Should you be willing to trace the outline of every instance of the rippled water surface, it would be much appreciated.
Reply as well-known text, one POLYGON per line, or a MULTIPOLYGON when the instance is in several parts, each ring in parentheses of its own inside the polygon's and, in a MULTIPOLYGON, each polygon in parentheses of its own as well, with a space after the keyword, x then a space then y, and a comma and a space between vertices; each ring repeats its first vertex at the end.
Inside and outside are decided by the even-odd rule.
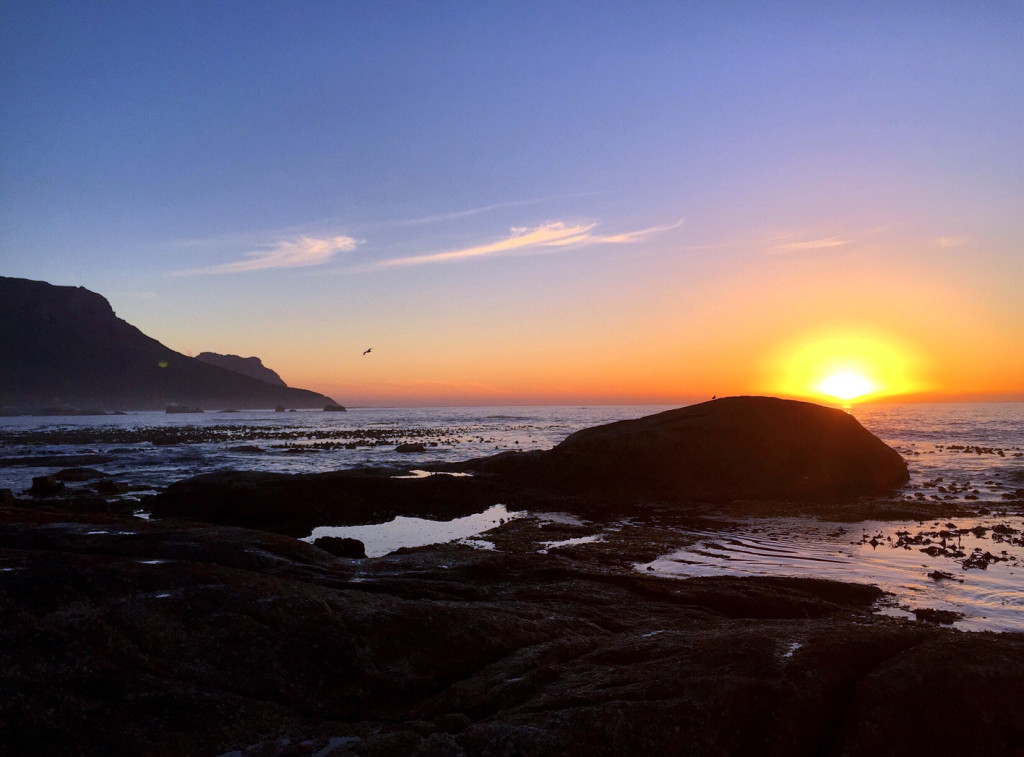
POLYGON ((852 413, 863 425, 901 453, 908 464, 912 480, 903 493, 918 499, 998 502, 1005 499, 1020 499, 1024 489, 1024 403, 949 403, 930 404, 871 405, 853 408, 852 413))
POLYGON ((914 610, 941 610, 964 615, 952 625, 965 630, 1024 631, 1024 518, 989 518, 921 523, 866 522, 853 524, 825 523, 804 518, 740 521, 728 530, 700 533, 695 544, 636 567, 640 571, 683 577, 727 575, 742 576, 794 576, 873 584, 895 596, 895 606, 884 609, 889 614, 911 615, 914 610))

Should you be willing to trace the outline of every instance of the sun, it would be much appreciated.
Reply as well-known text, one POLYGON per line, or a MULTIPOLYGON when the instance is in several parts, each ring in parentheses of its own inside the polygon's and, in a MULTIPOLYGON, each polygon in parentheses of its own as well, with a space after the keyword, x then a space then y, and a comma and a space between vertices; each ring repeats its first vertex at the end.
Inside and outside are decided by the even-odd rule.
POLYGON ((819 384, 817 388, 822 393, 846 401, 852 400, 871 393, 875 388, 872 382, 863 376, 852 372, 841 372, 830 375, 819 384))
POLYGON ((910 350, 893 338, 857 329, 822 331, 796 338, 779 349, 775 354, 770 368, 773 376, 772 389, 783 396, 802 397, 843 403, 871 401, 882 397, 906 394, 920 389, 920 382, 913 377, 915 360, 910 350))

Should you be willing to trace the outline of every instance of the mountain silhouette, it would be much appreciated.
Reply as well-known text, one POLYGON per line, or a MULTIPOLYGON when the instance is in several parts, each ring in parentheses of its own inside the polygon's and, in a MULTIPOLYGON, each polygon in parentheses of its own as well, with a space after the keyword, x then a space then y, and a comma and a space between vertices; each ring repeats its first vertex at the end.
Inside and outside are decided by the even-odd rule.
POLYGON ((226 355, 210 352, 203 352, 195 356, 196 360, 214 365, 279 386, 286 386, 286 384, 276 372, 265 366, 258 357, 250 357, 244 358, 237 355, 226 355))
POLYGON ((0 406, 7 408, 67 407, 106 409, 162 409, 173 404, 215 409, 258 409, 275 407, 310 408, 336 404, 331 397, 266 381, 177 353, 116 316, 107 299, 82 287, 57 286, 44 282, 0 276, 0 406))

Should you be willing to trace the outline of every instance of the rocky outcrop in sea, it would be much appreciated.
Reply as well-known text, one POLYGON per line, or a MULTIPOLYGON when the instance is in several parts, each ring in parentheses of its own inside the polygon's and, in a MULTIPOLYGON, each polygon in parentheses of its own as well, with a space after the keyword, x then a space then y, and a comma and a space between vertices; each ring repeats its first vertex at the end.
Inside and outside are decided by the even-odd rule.
POLYGON ((907 466, 903 459, 846 412, 809 403, 768 397, 731 397, 576 432, 550 451, 505 454, 469 463, 463 467, 529 486, 572 494, 640 500, 817 499, 840 496, 887 494, 909 480, 907 466))

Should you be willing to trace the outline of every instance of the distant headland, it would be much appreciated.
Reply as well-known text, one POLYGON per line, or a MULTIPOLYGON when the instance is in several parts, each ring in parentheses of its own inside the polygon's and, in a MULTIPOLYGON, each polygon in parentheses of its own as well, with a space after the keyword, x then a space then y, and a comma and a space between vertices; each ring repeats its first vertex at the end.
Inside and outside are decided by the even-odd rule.
POLYGON ((270 384, 283 387, 287 385, 275 371, 263 365, 260 357, 242 357, 235 355, 226 355, 210 352, 203 352, 195 356, 196 360, 221 367, 245 375, 262 380, 270 384))
POLYGON ((275 372, 263 366, 259 359, 203 353, 196 359, 172 350, 116 316, 107 299, 82 287, 57 286, 44 282, 0 276, 0 413, 37 412, 42 408, 59 408, 63 411, 162 410, 171 405, 210 409, 317 408, 339 405, 333 398, 307 390, 288 387, 275 372))

